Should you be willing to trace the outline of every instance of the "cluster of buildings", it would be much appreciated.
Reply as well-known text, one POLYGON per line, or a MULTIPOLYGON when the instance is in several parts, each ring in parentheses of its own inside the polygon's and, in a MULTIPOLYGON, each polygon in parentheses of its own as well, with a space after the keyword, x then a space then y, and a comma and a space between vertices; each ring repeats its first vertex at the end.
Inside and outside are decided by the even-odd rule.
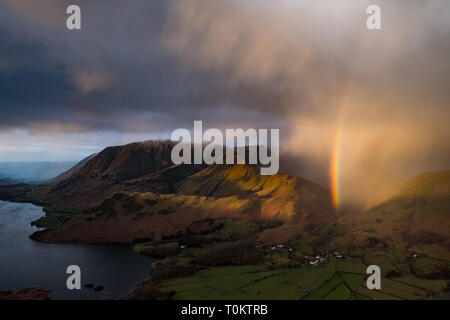
POLYGON ((315 255, 309 256, 305 255, 304 257, 305 263, 313 266, 317 266, 321 264, 328 263, 330 257, 333 256, 338 259, 340 259, 344 258, 340 253, 335 251, 335 252, 321 250, 320 252, 315 255))
MULTIPOLYGON (((319 250, 321 251, 311 256, 305 255, 304 258, 304 265, 317 266, 321 264, 325 264, 329 262, 330 257, 334 257, 337 259, 351 259, 344 256, 340 253, 336 251, 328 250, 319 250)), ((278 245, 273 245, 266 247, 263 245, 259 244, 254 246, 256 248, 265 248, 269 249, 273 251, 284 249, 291 253, 295 250, 291 247, 280 244, 278 245)))

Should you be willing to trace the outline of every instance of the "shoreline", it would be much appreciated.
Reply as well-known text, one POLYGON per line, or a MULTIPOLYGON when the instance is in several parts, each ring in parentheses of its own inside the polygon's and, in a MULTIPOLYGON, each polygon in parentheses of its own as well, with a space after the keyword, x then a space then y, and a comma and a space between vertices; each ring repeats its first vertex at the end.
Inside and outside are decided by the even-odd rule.
MULTIPOLYGON (((0 300, 6 299, 11 300, 59 300, 62 298, 52 298, 51 295, 54 290, 49 289, 45 286, 32 287, 22 286, 15 287, 8 286, 0 291, 0 300)), ((94 242, 73 241, 67 242, 50 242, 42 241, 34 237, 35 234, 45 230, 37 230, 25 236, 31 241, 35 241, 39 243, 46 244, 75 245, 91 245, 95 246, 99 245, 104 246, 124 246, 135 254, 142 256, 148 257, 154 260, 156 259, 141 253, 133 249, 133 244, 116 242, 115 243, 107 242, 106 243, 94 242)), ((136 290, 142 283, 150 280, 151 276, 149 274, 152 269, 159 261, 150 262, 150 270, 145 266, 145 275, 130 286, 117 294, 107 299, 108 300, 133 299, 136 290)), ((0 200, 0 201, 5 203, 31 205, 39 208, 41 216, 38 219, 45 217, 46 213, 42 204, 38 204, 34 201, 19 200, 5 199, 0 200)), ((32 226, 38 228, 32 223, 37 221, 33 219, 31 220, 25 219, 28 226, 32 226)), ((87 290, 83 285, 81 290, 87 290)))

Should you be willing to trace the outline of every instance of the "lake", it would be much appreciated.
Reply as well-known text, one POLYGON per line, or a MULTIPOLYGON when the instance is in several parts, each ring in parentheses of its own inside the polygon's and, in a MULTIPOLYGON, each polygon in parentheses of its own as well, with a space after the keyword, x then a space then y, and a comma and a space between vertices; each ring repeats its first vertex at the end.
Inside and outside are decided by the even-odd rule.
POLYGON ((51 244, 42 243, 29 239, 29 235, 40 229, 30 225, 31 222, 44 215, 41 207, 26 203, 15 203, 0 201, 0 291, 11 290, 18 288, 44 287, 53 291, 49 294, 51 299, 116 299, 129 295, 135 286, 149 277, 149 272, 155 259, 133 252, 130 246, 120 245, 51 244), (67 277, 66 270, 69 265, 78 265, 81 269, 81 282, 83 286, 81 290, 68 290, 66 286, 67 277), (103 286, 104 290, 100 292, 85 288, 84 285, 92 283, 96 286, 103 286))

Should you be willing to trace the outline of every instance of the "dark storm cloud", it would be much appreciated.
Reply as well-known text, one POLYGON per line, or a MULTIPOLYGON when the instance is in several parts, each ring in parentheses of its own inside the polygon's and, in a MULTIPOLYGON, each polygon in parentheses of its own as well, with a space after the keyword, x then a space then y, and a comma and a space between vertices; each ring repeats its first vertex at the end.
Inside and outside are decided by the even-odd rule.
POLYGON ((217 123, 217 113, 222 114, 224 123, 235 120, 236 116, 230 113, 233 109, 240 114, 238 119, 252 118, 255 122, 266 117, 251 110, 269 110, 277 105, 280 111, 283 88, 272 80, 256 82, 249 81, 235 82, 226 77, 187 66, 178 53, 167 49, 165 30, 170 1, 135 1, 128 3, 121 1, 78 1, 82 9, 82 31, 68 32, 65 27, 65 8, 71 1, 43 1, 38 4, 19 0, 0 3, 1 31, 1 61, 7 61, 9 65, 1 69, 0 127, 29 127, 36 123, 58 123, 63 130, 64 125, 81 130, 154 131, 170 130, 176 126, 189 125, 197 118, 217 123))
POLYGON ((237 111, 242 123, 253 126, 285 123, 286 130, 291 127, 292 114, 327 114, 331 118, 336 114, 330 104, 335 102, 351 77, 361 80, 361 89, 379 86, 387 97, 394 90, 407 94, 414 91, 433 100, 435 108, 442 108, 442 101, 449 98, 446 88, 450 75, 448 61, 449 47, 444 40, 448 37, 448 23, 441 13, 448 5, 441 1, 431 1, 427 4, 417 1, 382 2, 386 32, 369 35, 365 29, 365 2, 352 5, 339 0, 332 7, 321 1, 312 2, 285 0, 276 5, 268 1, 249 1, 244 5, 237 1, 135 1, 128 3, 121 1, 79 1, 82 11, 82 30, 70 32, 65 27, 65 9, 71 1, 46 0, 37 2, 22 0, 10 0, 0 3, 0 66, 1 78, 0 123, 1 127, 26 126, 35 122, 67 122, 83 130, 129 130, 134 131, 161 130, 188 124, 196 118, 224 124, 235 123, 237 111), (151 124, 124 125, 126 121, 147 120, 158 119, 151 124), (379 44, 374 49, 363 44, 369 41, 379 44))
POLYGON ((70 87, 65 80, 65 74, 61 66, 55 67, 52 62, 47 59, 44 46, 37 43, 20 42, 1 31, 0 33, 0 75, 0 130, 21 127, 26 127, 33 121, 40 118, 44 118, 48 121, 60 122, 64 120, 67 109, 65 105, 67 96, 70 92, 70 87))
MULTIPOLYGON (((162 54, 154 55, 151 60, 142 57, 154 49, 149 45, 160 21, 159 14, 163 9, 162 5, 145 5, 144 0, 140 3, 144 7, 128 8, 123 4, 108 2, 92 4, 80 2, 83 9, 83 31, 77 34, 68 32, 65 27, 65 4, 60 1, 43 1, 38 5, 25 1, 13 1, 0 4, 1 20, 3 24, 0 38, 1 46, 0 61, 6 61, 1 69, 0 108, 0 125, 4 127, 27 127, 36 122, 69 124, 78 127, 82 130, 98 130, 107 129, 120 131, 122 121, 127 121, 127 115, 142 109, 153 111, 166 107, 165 103, 171 75, 168 64, 162 54), (133 17, 137 12, 139 19, 135 21, 133 17), (147 7, 148 15, 141 14, 147 7)), ((153 41, 155 46, 159 46, 158 41, 153 41)))

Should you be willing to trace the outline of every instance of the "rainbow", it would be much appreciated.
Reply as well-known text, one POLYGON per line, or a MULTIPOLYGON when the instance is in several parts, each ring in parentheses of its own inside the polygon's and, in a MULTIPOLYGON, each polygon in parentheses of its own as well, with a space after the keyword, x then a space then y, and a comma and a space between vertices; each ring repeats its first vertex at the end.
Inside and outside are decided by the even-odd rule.
POLYGON ((354 70, 356 70, 359 64, 359 50, 355 50, 354 65, 349 74, 347 85, 343 91, 339 106, 339 109, 333 143, 332 145, 330 165, 330 178, 332 202, 335 210, 339 210, 342 201, 340 181, 342 166, 343 139, 344 141, 343 133, 345 125, 345 119, 347 111, 351 101, 354 83, 354 70))
POLYGON ((342 147, 343 133, 344 112, 344 108, 342 108, 339 114, 338 119, 337 128, 335 133, 332 152, 331 156, 330 167, 331 189, 332 202, 335 209, 338 210, 340 203, 340 167, 342 147))
POLYGON ((342 159, 343 139, 344 141, 343 133, 345 125, 345 119, 348 108, 350 101, 353 87, 350 81, 350 83, 345 90, 343 97, 341 101, 340 108, 338 113, 336 127, 334 135, 334 140, 332 146, 331 158, 330 165, 330 178, 331 190, 332 202, 335 209, 338 211, 342 200, 341 195, 341 190, 340 179, 342 167, 341 165, 342 159))

